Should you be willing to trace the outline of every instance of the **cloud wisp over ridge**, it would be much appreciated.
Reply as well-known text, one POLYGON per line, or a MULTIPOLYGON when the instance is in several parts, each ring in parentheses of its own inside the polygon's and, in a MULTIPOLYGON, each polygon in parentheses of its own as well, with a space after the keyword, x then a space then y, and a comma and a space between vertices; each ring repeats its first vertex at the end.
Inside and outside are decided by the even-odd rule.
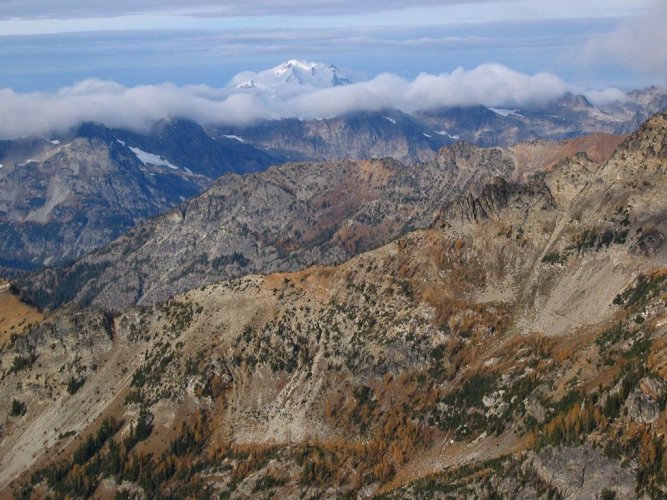
MULTIPOLYGON (((169 83, 128 87, 112 81, 88 80, 51 92, 20 93, 10 89, 0 89, 0 137, 6 139, 35 135, 42 136, 65 131, 84 122, 96 122, 107 126, 145 130, 157 121, 179 118, 191 119, 203 125, 222 124, 249 124, 258 120, 288 118, 317 119, 358 111, 375 111, 390 108, 411 112, 449 106, 482 105, 500 107, 523 107, 538 106, 558 98, 568 91, 580 92, 560 78, 550 73, 524 74, 498 64, 484 64, 470 70, 458 68, 451 72, 436 75, 423 73, 410 80, 388 73, 383 73, 368 81, 327 88, 304 85, 295 93, 294 88, 244 89, 232 85, 222 88, 199 85, 179 86, 169 83)), ((622 98, 622 92, 611 89, 603 92, 590 93, 590 98, 608 101, 622 98)))

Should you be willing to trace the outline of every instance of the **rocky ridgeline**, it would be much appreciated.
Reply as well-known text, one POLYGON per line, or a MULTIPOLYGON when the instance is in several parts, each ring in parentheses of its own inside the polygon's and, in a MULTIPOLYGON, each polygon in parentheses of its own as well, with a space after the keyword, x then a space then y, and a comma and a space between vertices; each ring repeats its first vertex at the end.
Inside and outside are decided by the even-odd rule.
MULTIPOLYGON (((523 144, 516 149, 480 148, 466 142, 442 149, 434 160, 416 165, 406 165, 391 159, 383 159, 320 163, 288 164, 248 176, 225 176, 206 192, 162 216, 135 227, 116 241, 69 266, 57 267, 27 278, 21 285, 23 298, 41 307, 54 308, 64 303, 93 304, 109 309, 118 309, 133 304, 147 304, 163 300, 175 293, 228 278, 247 274, 297 270, 315 264, 324 265, 340 263, 355 255, 388 242, 411 230, 431 226, 444 206, 465 194, 471 200, 481 195, 486 183, 497 177, 511 180, 552 166, 555 161, 577 153, 566 143, 552 145, 551 155, 526 155, 530 149, 545 151, 544 143, 523 144)), ((486 201, 483 195, 477 203, 481 207, 486 201)), ((591 145, 582 143, 584 150, 591 145)))
POLYGON ((116 238, 140 221, 159 214, 200 193, 225 172, 248 172, 261 170, 280 161, 266 153, 233 140, 215 141, 200 128, 189 121, 157 125, 149 134, 138 134, 89 124, 58 140, 0 141, 0 229, 0 272, 8 275, 76 259, 116 238))
MULTIPOLYGON (((298 498, 384 495, 390 498, 478 497, 533 498, 542 495, 588 498, 663 497, 666 493, 664 449, 667 366, 667 248, 658 241, 666 233, 667 133, 664 116, 657 116, 636 132, 602 166, 581 154, 523 180, 492 180, 461 201, 444 201, 432 215, 431 227, 413 231, 335 266, 315 266, 295 272, 251 275, 191 289, 168 300, 124 308, 111 315, 94 308, 63 307, 2 346, 0 400, 7 402, 0 457, 0 489, 22 495, 110 496, 114 495, 260 497, 298 498), (650 252, 635 250, 651 234, 650 252)), ((189 215, 222 217, 215 198, 279 195, 302 206, 306 221, 319 208, 360 186, 354 197, 372 205, 378 189, 392 184, 397 192, 420 179, 407 170, 402 178, 396 162, 372 161, 313 166, 291 165, 270 171, 271 183, 259 183, 260 176, 244 177, 244 184, 218 183, 210 192, 160 220, 138 245, 146 244, 167 227, 182 227, 189 215), (318 181, 330 187, 328 170, 344 169, 350 182, 306 204, 318 181), (312 179, 302 172, 299 183, 288 184, 285 171, 316 168, 312 179)), ((413 204, 395 205, 403 210, 430 205, 418 197, 413 204)), ((478 153, 482 159, 507 155, 496 150, 478 153)), ((170 252, 188 240, 174 237, 170 252)), ((463 167, 451 173, 463 183, 463 167)), ((264 218, 278 216, 266 209, 264 218)))
POLYGON ((595 107, 584 96, 567 94, 554 101, 531 109, 496 109, 483 106, 449 107, 410 114, 390 109, 373 112, 357 112, 342 116, 313 120, 288 119, 265 121, 245 126, 216 127, 211 133, 217 137, 236 136, 251 143, 295 160, 320 161, 348 158, 361 159, 390 156, 404 163, 412 164, 433 159, 441 147, 460 141, 470 142, 483 147, 509 147, 525 141, 546 140, 555 141, 594 133, 625 134, 633 131, 650 116, 667 108, 667 91, 663 88, 653 87, 631 93, 626 101, 595 107))

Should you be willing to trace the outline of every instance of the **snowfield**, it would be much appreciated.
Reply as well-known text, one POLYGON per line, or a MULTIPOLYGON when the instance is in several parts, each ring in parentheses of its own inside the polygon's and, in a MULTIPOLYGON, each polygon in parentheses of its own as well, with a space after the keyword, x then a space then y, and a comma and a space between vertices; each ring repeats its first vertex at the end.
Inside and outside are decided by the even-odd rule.
POLYGON ((144 165, 164 166, 174 170, 178 170, 178 167, 174 165, 164 158, 151 153, 146 152, 138 148, 129 146, 129 148, 137 157, 144 165))

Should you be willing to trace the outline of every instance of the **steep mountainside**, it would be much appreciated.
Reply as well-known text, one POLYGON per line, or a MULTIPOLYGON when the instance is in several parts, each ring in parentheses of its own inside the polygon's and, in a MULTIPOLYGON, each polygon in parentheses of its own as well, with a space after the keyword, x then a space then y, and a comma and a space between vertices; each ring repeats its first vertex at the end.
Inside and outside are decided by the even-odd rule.
POLYGON ((251 126, 235 127, 217 127, 213 133, 216 137, 234 136, 295 160, 320 161, 343 159, 362 159, 392 157, 402 162, 412 164, 433 159, 436 153, 441 147, 453 144, 457 140, 444 134, 436 133, 409 115, 395 110, 388 110, 384 112, 358 112, 344 116, 315 120, 286 119, 275 121, 264 121, 251 126))
MULTIPOLYGON (((139 221, 161 213, 183 200, 198 194, 222 174, 256 172, 285 161, 335 161, 391 157, 409 165, 434 160, 441 148, 462 140, 482 146, 509 146, 524 141, 577 137, 590 132, 626 133, 634 129, 645 117, 667 106, 666 89, 650 88, 630 93, 626 101, 606 106, 593 106, 582 96, 569 95, 536 109, 504 109, 483 107, 447 108, 409 115, 395 110, 361 112, 318 120, 270 120, 246 126, 212 126, 207 131, 195 123, 184 119, 157 123, 149 130, 142 133, 87 123, 70 132, 46 139, 34 138, 0 142, 0 235, 5 242, 0 259, 0 275, 15 276, 25 271, 77 258, 117 237, 139 221), (103 184, 92 179, 97 163, 103 165, 99 173, 113 189, 99 192, 103 184), (87 173, 78 178, 79 162, 87 173)), ((350 83, 335 67, 293 61, 269 71, 277 86, 296 94, 306 87, 333 87, 350 83)), ((247 92, 264 92, 259 87, 247 92)))
POLYGON ((594 106, 582 96, 568 94, 557 100, 534 108, 518 109, 491 108, 484 106, 450 107, 414 113, 409 115, 396 110, 361 112, 318 120, 304 120, 290 119, 265 121, 247 126, 217 127, 211 132, 217 137, 234 136, 296 160, 320 161, 347 158, 363 159, 390 156, 408 164, 433 159, 440 147, 462 140, 486 147, 499 146, 508 147, 524 141, 545 140, 557 140, 595 133, 626 134, 634 130, 650 116, 667 108, 667 89, 651 88, 630 93, 626 101, 608 105, 594 106))
POLYGON ((200 193, 222 174, 230 171, 242 173, 261 170, 278 160, 265 153, 233 140, 215 141, 198 126, 188 121, 157 125, 150 134, 140 134, 89 125, 83 126, 69 136, 51 140, 7 141, 0 145, 0 267, 5 274, 74 259, 114 239, 139 221, 166 211, 179 203, 200 193))
MULTIPOLYGON (((663 498, 667 493, 664 435, 667 430, 667 199, 667 115, 658 115, 629 137, 602 166, 579 154, 521 181, 497 178, 469 195, 443 203, 434 224, 336 266, 318 266, 292 273, 248 276, 194 289, 163 302, 110 315, 95 309, 61 309, 4 344, 1 351, 0 407, 7 409, 0 446, 0 490, 22 495, 161 497, 221 496, 235 498, 369 497, 406 498, 534 498, 540 496, 572 498, 663 498)), ((501 153, 475 150, 480 161, 501 153)))
POLYGON ((464 142, 441 150, 436 160, 414 166, 406 165, 390 159, 309 164, 289 164, 250 176, 225 176, 203 195, 187 202, 169 213, 134 228, 118 240, 71 265, 47 270, 21 282, 22 296, 31 303, 50 308, 72 301, 82 305, 93 304, 112 309, 164 300, 173 293, 223 279, 251 273, 296 270, 310 265, 339 263, 357 254, 387 242, 412 229, 427 227, 432 223, 443 204, 464 193, 478 194, 484 183, 496 176, 517 178, 551 166, 559 160, 578 151, 595 150, 599 160, 610 154, 609 148, 594 145, 606 142, 612 144, 620 142, 619 137, 600 137, 596 140, 548 145, 544 143, 523 144, 514 149, 481 149, 464 142))

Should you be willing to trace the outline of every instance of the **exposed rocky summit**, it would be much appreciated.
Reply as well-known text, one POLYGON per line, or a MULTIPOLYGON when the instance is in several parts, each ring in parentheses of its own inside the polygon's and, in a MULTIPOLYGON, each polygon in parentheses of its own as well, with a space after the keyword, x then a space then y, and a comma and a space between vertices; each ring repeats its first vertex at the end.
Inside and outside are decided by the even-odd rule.
POLYGON ((547 448, 532 456, 527 460, 527 464, 538 477, 556 491, 563 499, 601 498, 605 491, 609 495, 614 494, 616 498, 631 499, 637 498, 635 485, 636 465, 622 466, 621 461, 608 458, 599 450, 595 449, 588 445, 571 448, 564 447, 556 448, 547 448))

